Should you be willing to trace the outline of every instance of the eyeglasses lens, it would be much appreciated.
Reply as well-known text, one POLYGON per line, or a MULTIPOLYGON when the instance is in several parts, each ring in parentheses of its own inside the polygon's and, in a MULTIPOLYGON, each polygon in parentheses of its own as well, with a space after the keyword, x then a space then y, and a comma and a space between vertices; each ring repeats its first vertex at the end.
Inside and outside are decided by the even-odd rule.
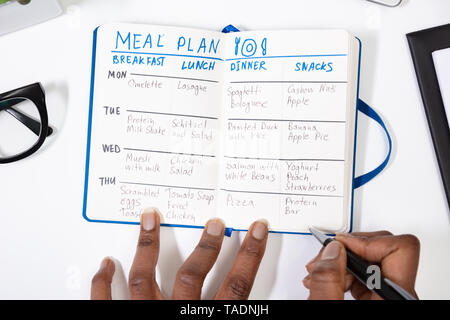
POLYGON ((20 154, 30 149, 38 142, 41 129, 41 124, 39 112, 37 107, 31 100, 24 98, 12 98, 0 101, 0 158, 9 158, 20 154))

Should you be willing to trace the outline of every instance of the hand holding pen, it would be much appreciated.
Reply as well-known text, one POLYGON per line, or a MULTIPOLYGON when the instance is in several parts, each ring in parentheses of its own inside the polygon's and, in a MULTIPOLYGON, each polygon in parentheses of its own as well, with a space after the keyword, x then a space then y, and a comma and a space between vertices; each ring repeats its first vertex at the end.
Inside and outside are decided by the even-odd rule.
POLYGON ((380 232, 343 234, 338 234, 334 241, 329 242, 306 267, 308 274, 303 281, 305 287, 310 290, 310 299, 343 299, 345 291, 350 291, 354 298, 364 300, 381 298, 378 294, 371 290, 347 270, 347 255, 346 250, 367 261, 374 266, 379 266, 383 278, 404 290, 417 298, 414 288, 418 266, 420 250, 420 244, 417 238, 411 235, 405 235, 395 236, 385 230, 380 232))

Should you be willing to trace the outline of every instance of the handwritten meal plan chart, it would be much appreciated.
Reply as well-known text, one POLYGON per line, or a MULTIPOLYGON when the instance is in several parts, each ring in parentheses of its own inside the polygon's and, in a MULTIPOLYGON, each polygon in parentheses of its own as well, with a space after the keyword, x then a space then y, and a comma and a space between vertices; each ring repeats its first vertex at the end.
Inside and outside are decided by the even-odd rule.
POLYGON ((221 217, 228 227, 246 230, 253 221, 263 218, 268 220, 271 230, 301 232, 311 225, 340 225, 344 208, 345 185, 347 97, 348 69, 347 56, 349 35, 344 31, 285 31, 224 33, 182 28, 127 24, 112 24, 99 27, 94 34, 94 41, 84 215, 90 221, 138 223, 143 210, 148 207, 159 207, 164 225, 201 226, 212 217, 221 217), (329 212, 337 212, 335 219, 329 212))

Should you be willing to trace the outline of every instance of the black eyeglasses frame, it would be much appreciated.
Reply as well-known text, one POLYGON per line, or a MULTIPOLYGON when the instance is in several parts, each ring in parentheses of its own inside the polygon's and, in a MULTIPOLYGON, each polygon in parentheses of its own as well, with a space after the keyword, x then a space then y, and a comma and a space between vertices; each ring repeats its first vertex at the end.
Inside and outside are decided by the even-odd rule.
POLYGON ((4 111, 8 113, 8 109, 12 109, 11 106, 2 107, 1 102, 9 99, 20 98, 27 99, 34 103, 38 110, 40 118, 40 128, 39 133, 32 129, 33 125, 37 121, 15 110, 13 117, 14 116, 31 130, 39 135, 36 143, 27 150, 19 154, 5 158, 0 158, 0 164, 11 163, 25 158, 36 152, 43 144, 47 136, 51 134, 53 130, 49 127, 47 109, 45 99, 45 94, 44 90, 39 82, 28 85, 0 94, 0 112, 4 111))

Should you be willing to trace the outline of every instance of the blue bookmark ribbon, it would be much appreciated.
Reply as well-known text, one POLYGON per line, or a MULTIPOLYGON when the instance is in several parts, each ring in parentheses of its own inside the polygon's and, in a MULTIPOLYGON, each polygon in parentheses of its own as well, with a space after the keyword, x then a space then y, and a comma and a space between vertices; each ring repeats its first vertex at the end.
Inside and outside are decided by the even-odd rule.
POLYGON ((367 183, 380 173, 387 165, 389 161, 391 155, 392 147, 392 141, 389 132, 380 116, 368 105, 360 99, 358 99, 357 106, 357 110, 361 112, 370 118, 376 121, 384 130, 388 140, 389 146, 389 150, 387 155, 384 161, 377 167, 371 171, 358 177, 354 178, 353 183, 353 188, 356 189, 367 183))

